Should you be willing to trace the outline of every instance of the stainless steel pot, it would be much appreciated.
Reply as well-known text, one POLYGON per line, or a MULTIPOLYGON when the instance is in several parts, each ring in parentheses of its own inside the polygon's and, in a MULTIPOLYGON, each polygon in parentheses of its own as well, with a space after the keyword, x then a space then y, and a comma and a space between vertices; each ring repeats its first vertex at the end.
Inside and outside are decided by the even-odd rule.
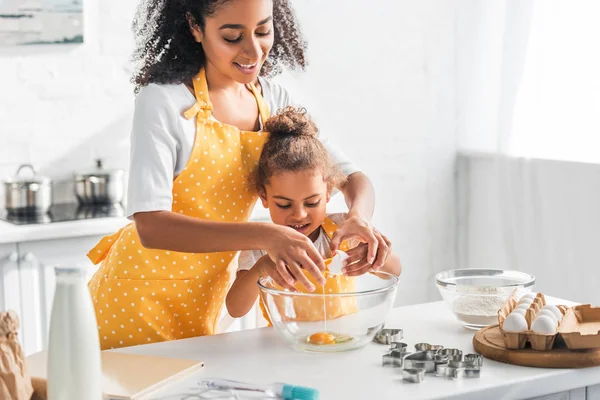
POLYGON ((95 170, 77 174, 75 176, 75 194, 80 204, 84 205, 103 204, 113 204, 120 203, 123 199, 124 193, 123 170, 118 169, 114 170, 108 170, 103 168, 102 160, 96 160, 97 165, 95 170))
POLYGON ((39 215, 47 213, 52 203, 52 183, 49 178, 38 176, 33 166, 29 164, 23 164, 18 169, 14 177, 4 182, 5 198, 5 207, 8 213, 22 215, 28 214, 39 215), (21 177, 21 171, 28 169, 32 172, 30 177, 21 177))

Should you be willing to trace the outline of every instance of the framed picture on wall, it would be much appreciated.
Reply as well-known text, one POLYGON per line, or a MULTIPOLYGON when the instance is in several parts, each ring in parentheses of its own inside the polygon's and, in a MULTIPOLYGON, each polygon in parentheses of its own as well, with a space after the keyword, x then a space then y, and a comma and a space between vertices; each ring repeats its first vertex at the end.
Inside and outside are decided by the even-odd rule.
POLYGON ((83 43, 83 0, 0 0, 0 46, 55 44, 74 44, 83 43))

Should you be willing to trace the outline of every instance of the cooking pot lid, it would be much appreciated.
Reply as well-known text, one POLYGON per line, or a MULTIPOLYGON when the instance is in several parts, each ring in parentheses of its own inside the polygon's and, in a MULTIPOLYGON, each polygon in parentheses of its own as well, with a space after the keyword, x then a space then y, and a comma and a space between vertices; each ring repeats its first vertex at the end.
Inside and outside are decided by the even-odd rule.
POLYGON ((24 164, 18 167, 16 174, 13 177, 6 180, 6 184, 17 185, 27 185, 36 183, 39 184, 48 184, 52 181, 48 178, 37 174, 37 172, 33 166, 29 164, 24 164), (22 171, 29 170, 29 173, 22 171))
POLYGON ((100 159, 96 159, 96 168, 91 170, 83 171, 76 174, 76 179, 78 180, 93 176, 97 177, 102 176, 114 176, 123 174, 123 169, 105 169, 103 165, 103 161, 100 159))

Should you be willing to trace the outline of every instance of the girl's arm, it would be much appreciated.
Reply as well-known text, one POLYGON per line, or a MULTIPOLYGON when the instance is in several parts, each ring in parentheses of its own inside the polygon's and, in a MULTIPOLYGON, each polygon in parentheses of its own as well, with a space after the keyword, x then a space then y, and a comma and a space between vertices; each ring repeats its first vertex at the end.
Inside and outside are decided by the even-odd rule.
POLYGON ((262 272, 264 267, 267 263, 272 263, 268 256, 263 256, 257 261, 253 267, 248 270, 241 270, 237 272, 236 278, 226 297, 226 306, 229 313, 232 317, 237 318, 242 317, 248 313, 255 303, 259 295, 259 288, 257 282, 261 277, 266 275, 262 272))

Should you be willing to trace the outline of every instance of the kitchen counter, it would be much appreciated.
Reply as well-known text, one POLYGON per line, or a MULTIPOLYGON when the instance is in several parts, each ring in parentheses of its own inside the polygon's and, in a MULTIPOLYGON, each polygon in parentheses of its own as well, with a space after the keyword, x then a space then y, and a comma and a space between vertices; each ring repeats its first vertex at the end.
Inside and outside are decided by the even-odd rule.
MULTIPOLYGON (((182 381, 172 388, 152 398, 173 399, 183 398, 172 394, 193 393, 192 388, 197 387, 197 382, 206 377, 217 377, 256 383, 284 382, 319 389, 322 400, 357 399, 512 399, 529 398, 577 389, 571 392, 571 396, 555 398, 585 399, 586 388, 600 383, 600 367, 584 369, 538 369, 503 364, 485 359, 479 379, 454 380, 427 375, 425 381, 419 384, 405 382, 401 378, 399 369, 381 367, 381 359, 387 347, 373 343, 362 349, 336 354, 303 353, 288 348, 272 328, 260 329, 125 348, 117 351, 138 354, 204 360, 205 366, 199 374, 182 381)), ((443 302, 436 302, 396 308, 391 311, 386 323, 386 327, 399 327, 404 329, 404 341, 411 347, 418 342, 427 342, 461 349, 466 353, 474 352, 472 341, 474 331, 464 328, 459 324, 443 302)), ((588 389, 587 399, 598 399, 598 386, 588 389)))
MULTIPOLYGON (((5 243, 16 243, 30 241, 99 235, 105 235, 115 232, 130 222, 127 218, 121 218, 101 218, 43 224, 27 225, 15 225, 5 221, 0 220, 0 244, 5 243)), ((347 211, 342 195, 335 195, 331 199, 328 205, 328 212, 333 213, 338 213, 347 211)), ((268 211, 258 202, 251 217, 251 221, 271 221, 268 211)))
POLYGON ((98 218, 96 219, 90 219, 74 221, 59 222, 44 224, 22 225, 17 225, 4 221, 0 221, 0 243, 14 243, 61 238, 66 238, 109 234, 118 230, 129 222, 126 218, 98 218))

